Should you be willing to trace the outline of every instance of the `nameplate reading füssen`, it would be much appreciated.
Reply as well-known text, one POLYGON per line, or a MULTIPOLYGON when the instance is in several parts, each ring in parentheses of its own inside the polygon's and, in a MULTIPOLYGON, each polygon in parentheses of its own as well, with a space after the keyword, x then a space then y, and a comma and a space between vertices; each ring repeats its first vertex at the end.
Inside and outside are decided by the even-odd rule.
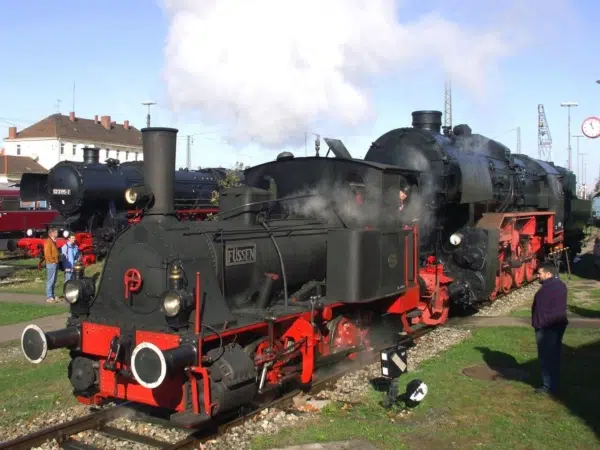
POLYGON ((256 244, 239 244, 237 245, 227 245, 225 251, 225 265, 229 266, 252 263, 256 262, 256 244))

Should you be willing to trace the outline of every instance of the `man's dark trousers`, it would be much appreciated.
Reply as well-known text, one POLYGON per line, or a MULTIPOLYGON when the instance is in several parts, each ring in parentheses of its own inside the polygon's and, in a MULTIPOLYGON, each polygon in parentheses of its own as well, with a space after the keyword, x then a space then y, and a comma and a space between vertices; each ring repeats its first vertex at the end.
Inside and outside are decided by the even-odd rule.
POLYGON ((556 393, 558 389, 560 370, 560 362, 562 347, 562 341, 567 325, 565 324, 551 326, 540 328, 536 328, 535 332, 538 350, 538 358, 540 362, 542 379, 542 388, 551 393, 556 393))

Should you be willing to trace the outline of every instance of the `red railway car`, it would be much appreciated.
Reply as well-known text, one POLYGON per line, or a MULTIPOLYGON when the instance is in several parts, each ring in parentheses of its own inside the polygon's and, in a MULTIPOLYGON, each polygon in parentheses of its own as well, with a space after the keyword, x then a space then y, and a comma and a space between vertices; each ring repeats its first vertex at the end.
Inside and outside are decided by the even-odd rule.
POLYGON ((58 212, 45 208, 45 202, 21 202, 20 193, 18 188, 6 185, 0 187, 0 235, 6 238, 25 236, 33 236, 46 230, 46 224, 50 223, 58 214, 58 212))

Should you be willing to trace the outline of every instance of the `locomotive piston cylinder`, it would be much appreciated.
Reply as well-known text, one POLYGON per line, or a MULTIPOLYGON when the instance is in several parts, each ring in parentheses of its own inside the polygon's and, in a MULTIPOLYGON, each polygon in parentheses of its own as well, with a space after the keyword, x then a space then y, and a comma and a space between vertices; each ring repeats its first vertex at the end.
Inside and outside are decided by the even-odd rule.
POLYGON ((23 331, 21 338, 21 346, 23 354, 31 363, 38 364, 44 360, 48 352, 46 351, 61 348, 76 348, 80 342, 80 332, 78 328, 74 327, 70 327, 59 330, 49 332, 45 332, 38 326, 34 324, 29 324, 23 331))
POLYGON ((149 389, 153 389, 159 386, 164 382, 168 375, 173 376, 196 361, 197 355, 195 346, 188 344, 164 351, 159 349, 156 345, 148 342, 144 342, 135 347, 131 357, 131 370, 136 381, 141 385, 149 389))

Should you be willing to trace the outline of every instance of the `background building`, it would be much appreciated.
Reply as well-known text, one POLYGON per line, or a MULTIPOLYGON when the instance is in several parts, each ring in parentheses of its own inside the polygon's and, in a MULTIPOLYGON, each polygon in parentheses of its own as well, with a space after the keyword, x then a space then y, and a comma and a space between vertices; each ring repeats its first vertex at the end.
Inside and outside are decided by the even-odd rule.
POLYGON ((42 120, 20 131, 15 127, 10 127, 8 137, 4 139, 5 155, 26 156, 31 158, 45 168, 50 169, 61 160, 83 161, 83 147, 94 147, 100 149, 100 161, 103 162, 109 158, 117 159, 121 162, 143 160, 141 131, 130 125, 127 119, 122 125, 112 121, 110 116, 103 116, 99 119, 97 115, 92 119, 87 119, 76 117, 73 111, 68 116, 57 113, 49 116, 42 120))
POLYGON ((11 184, 19 183, 21 176, 25 173, 46 173, 49 171, 29 157, 6 155, 3 148, 0 152, 0 183, 13 183, 11 184))

